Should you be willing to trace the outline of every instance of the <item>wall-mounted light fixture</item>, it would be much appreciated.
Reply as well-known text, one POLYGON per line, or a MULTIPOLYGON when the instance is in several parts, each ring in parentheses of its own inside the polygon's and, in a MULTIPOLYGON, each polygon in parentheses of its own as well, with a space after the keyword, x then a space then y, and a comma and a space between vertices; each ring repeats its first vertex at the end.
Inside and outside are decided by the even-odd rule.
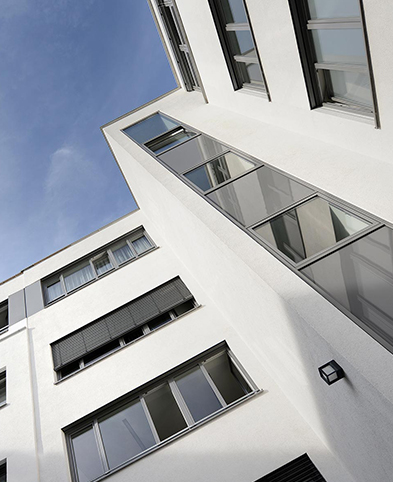
POLYGON ((341 379, 345 376, 344 371, 341 366, 339 366, 333 359, 331 361, 324 365, 318 368, 321 378, 329 385, 330 385, 341 379))

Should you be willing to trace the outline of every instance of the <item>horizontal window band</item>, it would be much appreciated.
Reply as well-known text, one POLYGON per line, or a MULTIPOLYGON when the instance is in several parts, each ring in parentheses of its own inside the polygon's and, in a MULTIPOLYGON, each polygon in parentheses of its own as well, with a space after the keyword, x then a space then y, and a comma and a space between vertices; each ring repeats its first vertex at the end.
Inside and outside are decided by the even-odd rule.
POLYGON ((231 24, 226 24, 226 28, 225 26, 226 31, 230 32, 231 31, 250 31, 250 25, 247 23, 229 23, 231 24))
POLYGON ((235 55, 234 58, 235 61, 241 63, 250 63, 259 64, 257 57, 252 57, 237 55, 235 55))
POLYGON ((318 63, 318 62, 314 64, 314 65, 317 70, 329 70, 344 71, 362 73, 366 74, 368 73, 368 69, 367 65, 356 64, 336 63, 318 63))

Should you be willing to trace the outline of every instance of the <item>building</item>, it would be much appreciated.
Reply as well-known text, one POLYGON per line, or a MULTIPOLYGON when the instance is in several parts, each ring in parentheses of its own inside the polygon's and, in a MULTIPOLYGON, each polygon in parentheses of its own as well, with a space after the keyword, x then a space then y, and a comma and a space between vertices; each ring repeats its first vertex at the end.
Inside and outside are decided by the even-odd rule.
POLYGON ((389 19, 393 16, 393 3, 381 1, 377 9, 371 0, 264 0, 199 0, 197 9, 190 0, 151 0, 151 7, 179 83, 178 89, 102 127, 104 136, 139 205, 139 209, 32 266, 0 286, 0 392, 1 408, 0 481, 17 482, 166 481, 386 482, 393 479, 393 433, 392 243, 393 209, 391 139, 392 69, 386 61, 391 50, 389 19), (318 369, 333 360, 339 365, 337 383, 327 384, 318 369))

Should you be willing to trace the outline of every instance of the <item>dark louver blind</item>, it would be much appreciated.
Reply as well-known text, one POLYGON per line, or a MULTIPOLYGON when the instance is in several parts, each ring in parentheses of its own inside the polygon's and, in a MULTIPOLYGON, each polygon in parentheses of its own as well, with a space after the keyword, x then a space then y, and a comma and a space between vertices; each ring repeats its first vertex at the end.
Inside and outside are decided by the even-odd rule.
POLYGON ((326 482, 307 454, 301 456, 258 480, 257 482, 326 482))
POLYGON ((55 371, 70 363, 81 358, 90 352, 123 335, 127 332, 153 319, 159 315, 193 298, 189 290, 179 278, 175 278, 125 305, 81 329, 76 331, 52 344, 52 351, 55 371))

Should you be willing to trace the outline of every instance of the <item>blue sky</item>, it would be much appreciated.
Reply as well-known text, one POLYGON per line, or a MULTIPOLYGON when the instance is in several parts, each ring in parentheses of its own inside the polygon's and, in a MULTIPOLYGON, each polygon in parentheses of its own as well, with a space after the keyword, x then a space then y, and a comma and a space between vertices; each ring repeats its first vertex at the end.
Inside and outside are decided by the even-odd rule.
POLYGON ((135 204, 100 131, 100 126, 174 88, 175 83, 157 32, 146 0, 2 0, 0 12, 0 158, 1 187, 0 192, 0 281, 8 278, 35 262, 134 209, 135 204))

